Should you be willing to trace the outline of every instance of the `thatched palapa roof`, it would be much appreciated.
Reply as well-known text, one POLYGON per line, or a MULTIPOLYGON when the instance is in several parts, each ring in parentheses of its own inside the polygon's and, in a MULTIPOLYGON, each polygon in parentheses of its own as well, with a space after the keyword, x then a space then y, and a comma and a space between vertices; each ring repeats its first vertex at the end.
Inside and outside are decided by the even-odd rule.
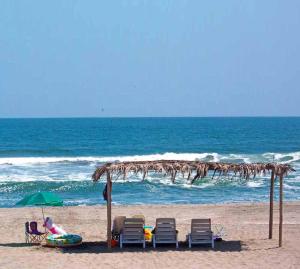
POLYGON ((227 163, 207 162, 195 161, 173 160, 158 160, 156 161, 145 161, 123 162, 107 163, 97 168, 92 177, 94 181, 98 181, 102 177, 106 175, 119 178, 121 176, 125 179, 128 173, 142 174, 144 180, 148 173, 149 172, 159 172, 171 177, 171 179, 174 183, 177 174, 180 174, 192 183, 197 180, 206 177, 209 171, 213 171, 213 178, 215 175, 222 176, 237 176, 243 178, 248 179, 257 175, 273 172, 275 176, 284 176, 295 170, 289 164, 263 163, 227 163))

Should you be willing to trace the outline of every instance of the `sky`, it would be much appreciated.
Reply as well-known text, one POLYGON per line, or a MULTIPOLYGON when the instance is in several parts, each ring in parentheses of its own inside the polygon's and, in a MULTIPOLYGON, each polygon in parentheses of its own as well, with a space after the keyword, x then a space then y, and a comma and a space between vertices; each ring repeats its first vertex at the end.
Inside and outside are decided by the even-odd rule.
POLYGON ((193 1, 179 0, 83 1, 69 0, 35 1, 0 0, 0 117, 82 117, 187 116, 300 116, 300 1, 262 0, 193 1))

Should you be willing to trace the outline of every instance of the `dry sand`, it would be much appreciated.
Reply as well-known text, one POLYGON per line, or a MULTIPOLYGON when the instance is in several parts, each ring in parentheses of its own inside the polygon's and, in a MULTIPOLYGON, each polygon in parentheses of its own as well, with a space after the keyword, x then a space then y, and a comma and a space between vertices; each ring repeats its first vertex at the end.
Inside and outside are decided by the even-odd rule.
POLYGON ((289 268, 300 268, 300 202, 292 202, 284 204, 284 224, 283 247, 278 249, 278 208, 275 206, 274 219, 274 239, 268 241, 268 204, 241 204, 219 205, 181 205, 171 206, 167 205, 139 206, 113 206, 113 215, 126 215, 143 214, 146 218, 146 224, 153 225, 156 217, 176 217, 180 240, 184 240, 189 228, 191 218, 208 217, 212 218, 213 224, 221 224, 225 227, 227 235, 222 242, 217 242, 214 251, 208 247, 196 247, 190 250, 183 241, 177 251, 174 246, 162 246, 154 250, 149 244, 145 250, 140 247, 133 246, 125 247, 122 251, 118 247, 109 252, 105 247, 106 223, 106 208, 99 206, 67 207, 59 208, 46 208, 46 215, 52 217, 57 224, 61 224, 68 232, 81 234, 85 242, 81 247, 70 249, 57 249, 38 246, 29 246, 24 243, 24 223, 28 220, 38 220, 41 224, 41 208, 0 209, 1 224, 0 229, 0 268, 32 268, 74 268, 161 268, 289 268))

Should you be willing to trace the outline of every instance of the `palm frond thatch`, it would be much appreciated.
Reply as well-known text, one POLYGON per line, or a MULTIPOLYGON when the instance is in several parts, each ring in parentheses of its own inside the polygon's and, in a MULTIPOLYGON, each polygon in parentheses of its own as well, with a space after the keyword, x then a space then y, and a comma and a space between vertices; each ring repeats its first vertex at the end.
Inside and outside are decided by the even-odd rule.
POLYGON ((231 175, 243 178, 248 179, 252 176, 254 177, 259 174, 265 174, 273 171, 275 176, 285 176, 290 172, 295 171, 289 164, 263 163, 238 163, 240 164, 232 163, 204 162, 196 161, 172 160, 159 160, 157 161, 142 161, 111 163, 107 163, 97 168, 92 176, 94 181, 98 181, 103 176, 108 174, 111 176, 121 176, 125 179, 129 172, 130 173, 142 174, 144 179, 147 175, 149 171, 164 173, 165 175, 170 176, 172 181, 174 182, 177 174, 180 174, 190 180, 192 174, 191 184, 196 180, 207 176, 208 171, 213 171, 213 178, 216 174, 219 176, 226 176, 231 175))

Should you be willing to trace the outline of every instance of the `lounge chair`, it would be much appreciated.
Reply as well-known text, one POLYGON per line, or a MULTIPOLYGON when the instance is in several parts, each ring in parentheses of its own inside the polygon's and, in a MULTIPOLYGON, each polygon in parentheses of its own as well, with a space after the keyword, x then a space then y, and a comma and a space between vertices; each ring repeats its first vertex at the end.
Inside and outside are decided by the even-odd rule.
POLYGON ((126 216, 116 216, 113 221, 112 236, 113 239, 115 240, 119 240, 120 235, 123 228, 124 222, 124 221, 126 218, 126 216))
POLYGON ((47 234, 48 233, 45 233, 38 231, 37 226, 37 222, 35 221, 31 221, 33 222, 26 222, 25 225, 25 242, 28 243, 40 243, 46 238, 47 234))
POLYGON ((142 243, 144 249, 145 247, 144 224, 144 220, 141 218, 125 218, 122 231, 120 235, 120 248, 122 248, 124 243, 125 244, 137 244, 142 243))
POLYGON ((212 248, 214 248, 214 242, 213 233, 211 227, 211 219, 192 219, 191 224, 191 233, 189 233, 187 237, 189 246, 189 248, 191 248, 193 244, 211 244, 212 248))
POLYGON ((153 243, 153 247, 156 248, 156 244, 170 244, 174 243, 176 244, 176 248, 178 248, 178 244, 176 226, 176 222, 174 218, 160 218, 156 219, 156 224, 155 231, 152 238, 153 243))

